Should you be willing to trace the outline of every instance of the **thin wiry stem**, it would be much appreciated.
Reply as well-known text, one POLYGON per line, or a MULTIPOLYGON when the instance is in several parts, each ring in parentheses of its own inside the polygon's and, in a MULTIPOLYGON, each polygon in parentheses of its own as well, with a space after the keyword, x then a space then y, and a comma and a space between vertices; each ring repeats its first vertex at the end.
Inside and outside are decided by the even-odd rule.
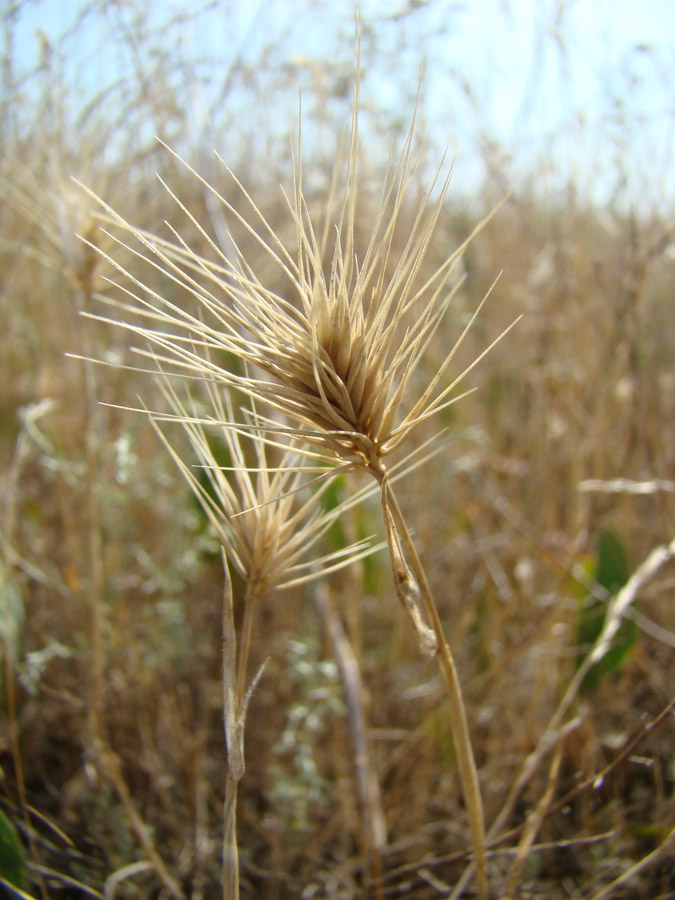
MULTIPOLYGON (((400 540, 410 574, 419 592, 424 614, 430 624, 433 639, 427 634, 422 635, 422 647, 432 647, 447 686, 451 712, 451 725, 457 756, 459 772, 470 824, 477 876, 479 897, 484 900, 488 897, 488 888, 486 864, 486 844, 483 808, 478 777, 459 678, 453 656, 444 634, 442 623, 427 580, 426 574, 399 505, 386 476, 381 479, 383 509, 386 516, 390 516, 394 531, 400 540)), ((392 567, 396 580, 398 560, 396 547, 392 554, 392 567)))
POLYGON ((243 744, 244 722, 237 675, 238 667, 231 580, 226 558, 223 551, 223 564, 225 579, 223 595, 222 630, 223 651, 222 656, 222 677, 224 722, 227 753, 227 770, 224 807, 223 864, 223 900, 239 900, 239 862, 236 829, 236 812, 238 785, 244 773, 244 749, 243 744))
POLYGON ((378 900, 383 900, 382 883, 382 851, 386 845, 386 823, 376 774, 372 764, 361 675, 358 659, 333 604, 328 586, 322 581, 316 588, 316 604, 327 631, 340 673, 348 714, 349 729, 354 751, 354 766, 359 796, 363 813, 363 825, 365 849, 370 861, 371 879, 378 900))

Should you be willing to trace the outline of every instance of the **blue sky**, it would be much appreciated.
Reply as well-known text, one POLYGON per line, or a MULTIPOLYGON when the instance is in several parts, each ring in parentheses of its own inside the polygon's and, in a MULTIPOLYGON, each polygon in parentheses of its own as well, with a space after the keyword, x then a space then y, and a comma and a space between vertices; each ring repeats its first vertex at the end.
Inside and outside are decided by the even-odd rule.
MULTIPOLYGON (((582 187, 603 201, 623 175, 631 181, 630 196, 649 203, 675 203, 675 173, 672 168, 675 109, 675 3, 671 0, 579 0, 565 3, 542 0, 427 0, 362 0, 364 79, 364 97, 370 104, 409 116, 421 61, 425 63, 424 111, 427 130, 440 145, 450 145, 459 179, 471 181, 486 163, 475 150, 496 140, 513 171, 540 170, 543 188, 553 190, 572 173, 582 187)), ((176 42, 175 54, 189 65, 191 56, 206 55, 213 61, 199 87, 208 99, 208 76, 220 81, 235 62, 267 58, 288 78, 288 106, 279 110, 280 121, 298 102, 292 83, 312 77, 317 67, 353 66, 344 50, 353 32, 353 3, 268 0, 244 3, 223 1, 184 27, 171 32, 168 39, 176 42)), ((187 1, 127 4, 97 4, 63 0, 36 0, 24 4, 13 23, 15 63, 19 69, 34 66, 46 39, 55 46, 86 7, 90 9, 69 45, 66 63, 78 71, 76 82, 84 95, 114 80, 129 64, 118 43, 107 38, 106 29, 123 25, 133 31, 133 8, 149 10, 151 24, 195 7, 187 1)))

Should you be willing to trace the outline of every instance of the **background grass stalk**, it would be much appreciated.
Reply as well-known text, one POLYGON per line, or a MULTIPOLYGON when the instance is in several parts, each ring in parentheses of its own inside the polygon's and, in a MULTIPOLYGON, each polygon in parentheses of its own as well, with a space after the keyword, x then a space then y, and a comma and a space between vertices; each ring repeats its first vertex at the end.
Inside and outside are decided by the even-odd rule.
POLYGON ((365 708, 364 710, 362 679, 359 663, 351 642, 344 629, 331 598, 329 587, 325 582, 319 582, 316 591, 316 604, 332 646, 340 673, 347 709, 350 735, 354 750, 354 765, 358 790, 362 808, 364 840, 371 882, 377 900, 384 899, 382 881, 383 869, 382 851, 386 845, 386 823, 381 801, 380 788, 371 758, 365 708))
MULTIPOLYGON (((93 343, 90 318, 83 316, 81 337, 83 397, 83 415, 85 454, 86 497, 85 514, 87 545, 87 564, 89 579, 89 597, 91 612, 91 691, 89 701, 89 719, 95 762, 104 777, 112 783, 120 799, 131 827, 135 831, 159 878, 171 896, 177 900, 184 897, 180 887, 167 868, 150 835, 150 830, 143 820, 124 777, 120 759, 110 745, 106 731, 105 712, 106 633, 108 627, 104 591, 105 581, 101 505, 99 500, 100 464, 100 428, 97 403, 98 394, 94 364, 90 361, 93 355, 93 343)), ((81 310, 91 310, 93 291, 92 280, 98 258, 95 253, 87 253, 80 269, 76 270, 74 277, 77 299, 81 310)))
POLYGON ((381 479, 384 516, 390 515, 397 533, 401 540, 406 558, 419 589, 424 611, 433 631, 436 642, 436 657, 447 686, 451 712, 451 725, 463 793, 468 813, 475 859, 479 897, 484 900, 488 897, 488 888, 486 864, 486 844, 483 808, 478 777, 458 674, 428 582, 425 572, 397 500, 385 474, 381 479))
MULTIPOLYGON (((82 411, 85 441, 86 523, 88 558, 89 592, 91 611, 91 646, 92 668, 91 693, 89 701, 89 721, 94 747, 99 747, 106 739, 104 735, 104 719, 105 711, 104 688, 106 663, 105 650, 106 616, 104 594, 103 540, 101 530, 101 513, 99 501, 99 446, 97 414, 97 392, 95 366, 87 360, 93 356, 93 345, 91 333, 91 321, 84 315, 80 320, 81 324, 82 382, 84 386, 82 411)), ((80 287, 77 297, 81 310, 90 311, 93 289, 87 280, 80 287)), ((86 267, 85 272, 89 274, 90 268, 86 267)))
MULTIPOLYGON (((13 631, 10 602, 12 582, 13 564, 11 552, 15 537, 17 493, 23 467, 29 458, 29 440, 25 424, 18 435, 9 469, 6 475, 2 512, 2 554, 0 558, 0 602, 2 606, 2 648, 4 652, 3 669, 5 680, 4 700, 6 705, 11 755, 21 812, 25 824, 32 860, 39 862, 40 858, 34 836, 20 746, 20 732, 17 709, 15 659, 16 649, 13 643, 13 631)), ((38 870, 38 885, 41 897, 46 898, 48 894, 44 879, 38 870)), ((29 409, 25 414, 27 418, 31 413, 29 409)))
POLYGON ((123 806, 125 813, 130 824, 165 889, 174 900, 184 900, 184 895, 177 881, 169 871, 158 851, 152 838, 150 829, 143 820, 134 801, 129 787, 122 773, 122 762, 118 754, 113 751, 107 743, 102 742, 97 751, 99 763, 103 764, 105 774, 112 783, 123 806))

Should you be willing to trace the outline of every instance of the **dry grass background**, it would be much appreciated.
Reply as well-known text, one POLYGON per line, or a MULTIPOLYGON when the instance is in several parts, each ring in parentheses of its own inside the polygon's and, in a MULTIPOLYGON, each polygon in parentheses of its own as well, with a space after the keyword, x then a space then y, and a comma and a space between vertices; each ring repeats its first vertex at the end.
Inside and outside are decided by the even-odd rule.
MULTIPOLYGON (((12 77, 11 13, 6 11, 0 218, 0 464, 2 471, 2 808, 27 847, 32 897, 219 897, 225 759, 220 675, 222 571, 218 543, 146 419, 104 404, 161 403, 147 376, 117 368, 94 369, 63 353, 122 361, 127 338, 76 314, 108 290, 103 262, 74 237, 76 231, 105 246, 87 197, 69 181, 73 173, 138 225, 156 231, 174 212, 152 173, 158 168, 201 221, 223 228, 207 197, 151 138, 156 131, 225 191, 224 173, 184 136, 190 72, 170 67, 171 43, 133 8, 135 33, 116 18, 113 39, 133 48, 137 65, 118 83, 116 105, 103 93, 85 108, 58 47, 45 46, 41 68, 19 84, 12 77), (109 766, 102 765, 96 736, 104 738, 109 766)), ((458 371, 522 312, 525 318, 470 376, 478 392, 442 414, 443 451, 399 485, 460 671, 489 827, 571 682, 589 633, 588 596, 616 591, 653 549, 674 539, 675 407, 672 218, 659 208, 632 213, 591 204, 573 181, 562 192, 538 192, 536 171, 515 180, 495 149, 486 152, 484 185, 470 203, 449 196, 428 259, 433 272, 511 186, 514 194, 471 244, 464 258, 465 284, 427 354, 421 382, 429 379, 494 279, 503 270, 496 291, 461 349, 458 371)), ((576 723, 560 742, 557 774, 549 776, 552 752, 543 758, 500 831, 520 826, 545 795, 549 805, 518 881, 522 897, 669 897, 675 892, 673 715, 647 733, 646 726, 674 700, 673 566, 667 562, 645 585, 629 609, 628 652, 576 698, 566 717, 576 723), (649 864, 605 895, 601 890, 645 858, 649 864), (592 779, 617 759, 600 784, 592 779)), ((364 897, 367 848, 344 693, 319 588, 308 586, 262 599, 251 668, 270 658, 247 712, 246 776, 239 787, 239 833, 242 897, 364 897)), ((442 683, 432 663, 420 657, 381 553, 322 583, 359 663, 373 760, 387 829, 382 897, 446 896, 465 868, 468 836, 442 683)), ((296 77, 277 69, 272 53, 243 79, 260 105, 223 153, 281 235, 293 242, 293 231, 277 185, 289 184, 288 141, 263 129, 271 82, 296 101, 296 77)), ((328 64, 304 99, 306 121, 319 111, 305 157, 311 201, 320 204, 335 140, 334 121, 348 121, 349 91, 328 64)), ((377 503, 352 511, 326 548, 380 530, 377 503)), ((494 891, 505 893, 520 834, 510 834, 490 858, 494 891)), ((371 109, 366 127, 388 138, 397 125, 371 109)), ((234 98, 212 133, 232 134, 238 102, 234 98)), ((252 256, 257 247, 243 230, 235 237, 252 256)), ((260 253, 261 279, 275 276, 260 253)), ((235 579, 236 616, 244 587, 235 579)), ((377 152, 368 159, 377 186, 377 152)), ((224 73, 222 95, 235 92, 224 73)))

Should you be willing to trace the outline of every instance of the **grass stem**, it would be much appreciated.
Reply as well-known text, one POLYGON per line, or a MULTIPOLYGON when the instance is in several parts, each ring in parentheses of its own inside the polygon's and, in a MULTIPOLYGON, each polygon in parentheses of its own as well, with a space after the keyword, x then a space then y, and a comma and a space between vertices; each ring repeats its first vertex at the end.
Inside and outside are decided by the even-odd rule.
POLYGON ((468 814, 475 859, 479 900, 488 900, 488 890, 486 859, 486 845, 484 816, 477 771, 470 738, 466 712, 455 662, 445 636, 439 614, 428 583, 427 577, 399 505, 386 476, 381 477, 383 510, 390 516, 419 590, 424 612, 435 637, 436 647, 436 657, 447 686, 451 712, 451 727, 456 750, 461 783, 468 814))

